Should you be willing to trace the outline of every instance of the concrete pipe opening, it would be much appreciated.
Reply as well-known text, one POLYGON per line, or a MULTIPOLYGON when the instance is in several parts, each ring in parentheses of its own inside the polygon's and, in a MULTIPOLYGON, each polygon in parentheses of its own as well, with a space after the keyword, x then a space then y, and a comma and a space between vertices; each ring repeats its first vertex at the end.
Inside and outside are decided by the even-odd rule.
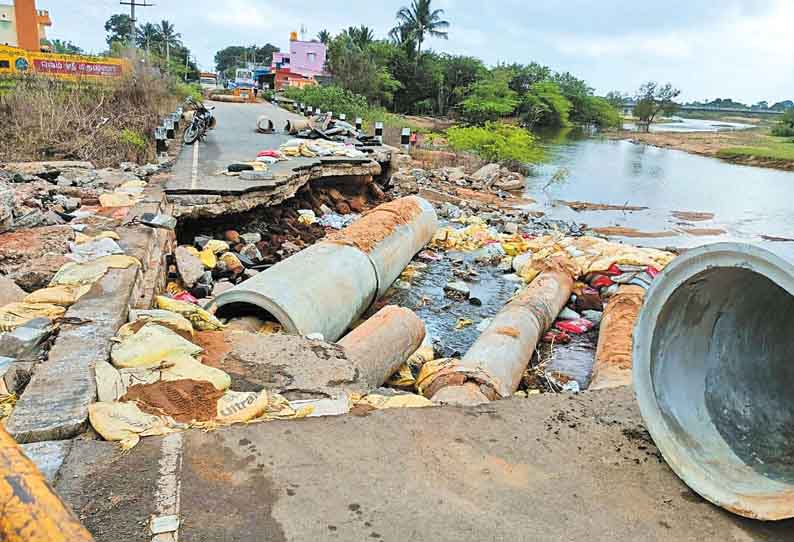
POLYGON ((755 246, 735 243, 721 243, 689 251, 669 265, 650 289, 634 330, 634 384, 645 424, 670 467, 694 490, 713 503, 742 516, 770 521, 794 517, 794 325, 794 266, 781 257, 755 246))

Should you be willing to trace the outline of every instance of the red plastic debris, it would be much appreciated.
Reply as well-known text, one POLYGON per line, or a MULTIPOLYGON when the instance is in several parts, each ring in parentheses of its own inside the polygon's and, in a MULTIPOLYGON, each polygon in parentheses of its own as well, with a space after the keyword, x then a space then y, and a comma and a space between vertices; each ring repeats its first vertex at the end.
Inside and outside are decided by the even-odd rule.
POLYGON ((599 275, 591 282, 591 286, 595 288, 608 287, 615 283, 607 276, 603 275, 599 275))
POLYGON ((198 304, 198 299, 188 292, 185 291, 173 296, 174 299, 195 304, 198 304))
POLYGON ((570 333, 577 334, 583 334, 593 328, 594 324, 588 320, 581 318, 574 320, 565 320, 556 322, 555 327, 560 330, 570 333))
POLYGON ((279 151, 273 150, 264 150, 257 153, 257 157, 268 157, 279 158, 281 157, 281 153, 279 151))
POLYGON ((603 273, 609 276, 614 276, 622 274, 623 272, 620 268, 616 263, 614 263, 603 273))
POLYGON ((563 331, 557 330, 549 330, 542 338, 542 342, 547 343, 566 344, 570 342, 571 338, 569 334, 563 331))
POLYGON ((658 269, 652 266, 648 266, 645 270, 645 271, 653 280, 657 277, 660 272, 658 269))

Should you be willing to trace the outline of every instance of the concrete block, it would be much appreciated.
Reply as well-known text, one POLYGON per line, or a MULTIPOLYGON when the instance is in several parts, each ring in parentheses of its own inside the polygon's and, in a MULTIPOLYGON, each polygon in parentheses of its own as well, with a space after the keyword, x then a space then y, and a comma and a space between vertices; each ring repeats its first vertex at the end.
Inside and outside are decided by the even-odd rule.
MULTIPOLYGON (((8 391, 17 395, 21 395, 31 378, 36 364, 34 362, 13 360, 6 368, 3 376, 4 382, 8 391)), ((10 359, 8 358, 0 358, 1 359, 10 359)), ((1 366, 3 361, 0 361, 1 366)))
MULTIPOLYGON (((0 334, 0 356, 22 360, 32 360, 37 358, 41 350, 41 346, 51 333, 51 328, 43 328, 23 326, 19 327, 12 331, 0 334)), ((49 327, 49 321, 47 323, 49 327)))
POLYGON ((72 447, 72 441, 68 440, 63 440, 59 441, 46 441, 26 444, 22 444, 21 447, 26 456, 37 466, 49 483, 53 483, 63 463, 66 459, 72 447))
POLYGON ((50 352, 48 361, 37 365, 35 373, 8 420, 7 430, 18 442, 23 443, 71 438, 84 431, 88 423, 88 406, 95 401, 97 395, 94 368, 96 361, 109 359, 111 340, 121 325, 126 321, 130 296, 133 290, 138 271, 136 267, 125 269, 111 270, 84 296, 67 311, 66 316, 89 322, 77 325, 64 324, 55 345, 50 352))

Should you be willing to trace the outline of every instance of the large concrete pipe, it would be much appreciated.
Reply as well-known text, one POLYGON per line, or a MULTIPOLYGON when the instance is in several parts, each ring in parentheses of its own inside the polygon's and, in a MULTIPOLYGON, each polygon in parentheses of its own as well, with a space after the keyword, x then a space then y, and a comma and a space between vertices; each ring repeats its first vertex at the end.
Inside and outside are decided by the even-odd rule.
POLYGON ((288 119, 285 124, 285 131, 289 134, 294 135, 303 130, 311 129, 311 122, 307 119, 301 118, 299 119, 288 119))
POLYGON ((383 308, 349 333, 337 343, 344 348, 349 358, 355 362, 361 373, 361 378, 371 389, 380 386, 420 347, 425 336, 425 324, 414 312, 407 308, 390 305, 383 308))
POLYGON ((328 239, 298 253, 218 296, 214 301, 218 316, 223 317, 265 312, 280 322, 287 332, 305 335, 320 332, 326 341, 336 341, 376 298, 392 284, 417 252, 429 242, 437 228, 437 216, 431 204, 415 196, 409 196, 379 206, 348 227, 332 235, 328 239))
POLYGON ((80 523, 74 514, 51 488, 38 468, 24 454, 15 440, 0 425, 0 499, 3 509, 0 515, 0 540, 11 542, 93 542, 93 537, 80 523))
POLYGON ((274 132, 274 126, 273 121, 263 115, 258 117, 256 122, 257 132, 262 133, 269 134, 274 132))
POLYGON ((785 258, 758 247, 737 243, 721 243, 689 250, 666 267, 650 287, 634 331, 633 368, 635 389, 644 423, 670 467, 698 494, 727 510, 746 517, 769 520, 794 517, 794 359, 794 267, 792 258, 785 258))
POLYGON ((574 280, 566 273, 555 271, 546 271, 541 274, 502 309, 461 360, 458 366, 435 379, 425 394, 438 401, 466 403, 483 399, 471 389, 470 380, 479 378, 480 392, 490 399, 509 397, 517 390, 523 375, 541 337, 552 324, 570 297, 574 280), (454 385, 456 389, 443 389, 454 385), (469 382, 468 390, 463 386, 469 382))
POLYGON ((608 299, 599 330, 598 342, 593 370, 593 375, 588 390, 595 390, 630 385, 632 376, 632 333, 643 302, 645 291, 644 287, 633 285, 620 285, 616 294, 608 299))

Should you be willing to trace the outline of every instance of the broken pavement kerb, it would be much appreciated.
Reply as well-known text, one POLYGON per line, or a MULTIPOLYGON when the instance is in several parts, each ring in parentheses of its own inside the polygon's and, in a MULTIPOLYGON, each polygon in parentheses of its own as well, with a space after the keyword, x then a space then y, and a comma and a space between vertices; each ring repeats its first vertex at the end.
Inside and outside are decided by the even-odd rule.
POLYGON ((775 520, 794 517, 794 464, 792 460, 794 404, 790 388, 794 373, 791 357, 794 347, 791 323, 794 314, 794 260, 752 245, 737 243, 717 243, 688 251, 668 265, 651 285, 634 331, 633 366, 635 391, 646 426, 669 466, 698 494, 729 511, 752 519, 775 520))
POLYGON ((266 312, 279 321, 287 332, 302 335, 321 333, 326 341, 336 341, 372 303, 390 287, 413 257, 431 240, 438 227, 438 221, 434 208, 422 198, 410 196, 378 206, 349 227, 298 253, 237 286, 219 295, 214 301, 219 316, 226 317, 251 312, 266 312))

